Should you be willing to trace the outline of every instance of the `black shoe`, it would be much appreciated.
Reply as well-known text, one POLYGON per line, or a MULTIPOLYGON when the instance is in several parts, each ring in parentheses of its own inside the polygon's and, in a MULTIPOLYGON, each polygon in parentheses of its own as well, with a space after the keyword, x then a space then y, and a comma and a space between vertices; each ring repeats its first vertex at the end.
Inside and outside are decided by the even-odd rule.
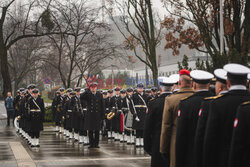
POLYGON ((90 149, 91 148, 96 148, 94 146, 90 145, 88 148, 90 149))

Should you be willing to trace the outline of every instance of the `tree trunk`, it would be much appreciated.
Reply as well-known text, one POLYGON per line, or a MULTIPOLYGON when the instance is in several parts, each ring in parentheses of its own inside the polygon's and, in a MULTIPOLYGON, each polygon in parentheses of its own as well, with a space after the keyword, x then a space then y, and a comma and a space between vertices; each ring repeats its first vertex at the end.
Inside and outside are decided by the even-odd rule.
POLYGON ((158 69, 156 65, 155 65, 153 67, 152 65, 151 71, 152 71, 154 86, 157 87, 158 87, 158 69))
POLYGON ((3 40, 0 36, 1 40, 0 38, 0 51, 1 73, 3 81, 3 96, 5 97, 7 96, 7 92, 12 92, 11 80, 10 78, 8 66, 8 60, 6 47, 4 45, 3 40))

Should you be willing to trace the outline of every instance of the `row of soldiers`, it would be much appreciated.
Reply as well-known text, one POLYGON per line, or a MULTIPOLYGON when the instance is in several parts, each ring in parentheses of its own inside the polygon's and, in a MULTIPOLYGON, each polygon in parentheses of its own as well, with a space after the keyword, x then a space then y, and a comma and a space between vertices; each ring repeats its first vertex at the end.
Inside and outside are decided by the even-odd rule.
POLYGON ((250 155, 249 147, 250 143, 249 137, 250 131, 250 95, 249 90, 250 70, 248 67, 238 64, 227 64, 221 69, 216 69, 213 74, 206 71, 198 70, 189 71, 184 69, 179 71, 179 83, 178 81, 179 91, 172 93, 168 92, 172 89, 174 83, 171 77, 163 78, 165 80, 161 86, 163 91, 159 98, 157 98, 149 103, 148 114, 146 115, 144 131, 144 149, 152 156, 151 161, 151 166, 158 167, 162 166, 181 167, 245 167, 250 166, 248 159, 250 155), (216 96, 212 91, 210 83, 215 78, 216 80, 214 88, 216 96))
POLYGON ((113 139, 116 141, 125 142, 128 144, 134 144, 138 147, 143 147, 144 144, 143 139, 143 130, 146 113, 150 99, 157 97, 157 89, 152 88, 152 92, 145 92, 143 84, 138 84, 136 90, 136 91, 131 88, 124 90, 117 86, 114 90, 102 91, 104 92, 97 91, 97 83, 93 82, 85 90, 78 87, 73 90, 70 88, 66 90, 64 88, 60 88, 57 92, 52 104, 53 118, 56 124, 55 131, 63 134, 68 138, 80 144, 86 145, 90 144, 89 148, 98 147, 99 141, 99 131, 101 131, 103 136, 106 136, 109 140, 113 139), (94 130, 95 135, 92 134, 94 130))
POLYGON ((40 131, 43 130, 43 125, 44 117, 45 113, 44 102, 40 95, 39 91, 34 84, 27 85, 27 89, 21 88, 17 90, 17 94, 14 100, 15 114, 16 118, 17 116, 18 124, 16 127, 17 133, 24 138, 31 147, 40 147, 39 140, 40 135, 40 131))

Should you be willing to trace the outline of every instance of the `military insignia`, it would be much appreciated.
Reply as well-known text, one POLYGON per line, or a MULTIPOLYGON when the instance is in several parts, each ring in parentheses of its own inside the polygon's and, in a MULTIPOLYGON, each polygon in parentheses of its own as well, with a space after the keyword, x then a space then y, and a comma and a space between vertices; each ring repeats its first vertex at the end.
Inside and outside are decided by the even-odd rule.
POLYGON ((250 101, 249 101, 242 103, 242 105, 245 105, 250 104, 250 101))
POLYGON ((202 113, 202 109, 200 109, 199 112, 198 116, 200 117, 202 113))
POLYGON ((223 96, 223 94, 220 94, 220 95, 208 97, 204 98, 206 100, 216 99, 223 96))
POLYGON ((237 118, 236 118, 234 122, 234 128, 236 128, 238 124, 238 122, 239 122, 237 118))
POLYGON ((181 110, 178 110, 178 117, 182 116, 181 115, 181 110))

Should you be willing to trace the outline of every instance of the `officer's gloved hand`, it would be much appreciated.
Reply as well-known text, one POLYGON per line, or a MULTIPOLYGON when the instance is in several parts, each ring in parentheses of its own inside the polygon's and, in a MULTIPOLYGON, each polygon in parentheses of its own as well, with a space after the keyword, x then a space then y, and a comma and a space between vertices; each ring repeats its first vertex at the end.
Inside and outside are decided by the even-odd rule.
POLYGON ((138 123, 140 120, 138 116, 137 115, 135 119, 138 123))

